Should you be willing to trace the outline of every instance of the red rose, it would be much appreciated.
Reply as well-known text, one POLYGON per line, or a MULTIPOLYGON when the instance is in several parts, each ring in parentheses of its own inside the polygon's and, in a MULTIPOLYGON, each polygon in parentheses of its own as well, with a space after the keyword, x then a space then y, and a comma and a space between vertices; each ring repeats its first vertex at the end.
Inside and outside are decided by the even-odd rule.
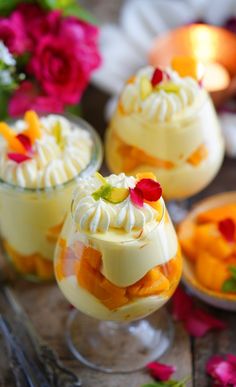
POLYGON ((30 49, 33 51, 35 48, 35 46, 41 37, 50 34, 57 34, 59 30, 60 23, 61 17, 61 12, 59 11, 46 12, 36 4, 20 3, 17 8, 15 12, 21 17, 24 23, 27 34, 31 43, 30 49))
POLYGON ((98 32, 96 28, 84 22, 80 22, 73 18, 61 19, 60 34, 54 35, 42 36, 29 65, 29 70, 37 79, 45 92, 60 99, 63 103, 73 104, 79 101, 80 97, 88 82, 92 71, 100 65, 100 58, 97 47, 97 38, 98 32))
POLYGON ((45 95, 39 94, 38 90, 34 84, 28 81, 24 81, 11 97, 9 104, 9 115, 13 117, 21 116, 28 110, 32 109, 39 113, 62 113, 64 109, 64 106, 60 100, 60 99, 45 95))
POLYGON ((17 12, 13 12, 9 18, 0 18, 0 38, 8 48, 11 53, 16 54, 22 54, 28 48, 29 44, 29 40, 28 40, 24 26, 24 23, 22 18, 17 12))

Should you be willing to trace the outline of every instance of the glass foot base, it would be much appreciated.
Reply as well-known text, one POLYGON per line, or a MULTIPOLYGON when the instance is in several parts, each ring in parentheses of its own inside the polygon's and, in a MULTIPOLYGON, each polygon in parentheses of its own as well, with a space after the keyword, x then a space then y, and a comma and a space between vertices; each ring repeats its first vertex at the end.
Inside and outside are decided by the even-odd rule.
POLYGON ((163 308, 144 319, 135 321, 131 323, 119 323, 108 321, 100 321, 87 316, 75 310, 71 313, 67 321, 66 340, 69 347, 74 356, 85 365, 94 369, 108 373, 126 373, 136 371, 145 367, 148 363, 157 359, 165 353, 172 343, 173 339, 174 330, 172 322, 165 308, 163 308))

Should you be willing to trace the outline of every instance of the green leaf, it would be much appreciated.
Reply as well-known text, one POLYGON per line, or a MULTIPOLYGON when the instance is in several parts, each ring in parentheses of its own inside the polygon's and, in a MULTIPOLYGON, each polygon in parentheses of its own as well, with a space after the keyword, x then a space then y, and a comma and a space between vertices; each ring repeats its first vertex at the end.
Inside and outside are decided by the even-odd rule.
POLYGON ((6 120, 4 119, 8 118, 8 106, 9 94, 5 92, 2 90, 0 90, 0 120, 6 120))
POLYGON ((185 383, 181 381, 171 380, 167 380, 169 381, 161 382, 150 383, 140 386, 143 387, 185 387, 185 383))
POLYGON ((77 104, 73 105, 68 105, 66 108, 66 112, 70 113, 77 116, 81 116, 82 114, 82 109, 81 104, 77 104))
POLYGON ((236 292, 236 280, 235 278, 231 278, 229 279, 228 279, 224 282, 222 287, 222 291, 228 293, 236 292))
POLYGON ((229 269, 230 273, 231 273, 233 278, 236 280, 236 266, 230 266, 229 269))
POLYGON ((66 16, 73 16, 85 21, 89 22, 93 24, 98 24, 96 19, 86 10, 77 4, 73 4, 63 8, 63 15, 66 16))

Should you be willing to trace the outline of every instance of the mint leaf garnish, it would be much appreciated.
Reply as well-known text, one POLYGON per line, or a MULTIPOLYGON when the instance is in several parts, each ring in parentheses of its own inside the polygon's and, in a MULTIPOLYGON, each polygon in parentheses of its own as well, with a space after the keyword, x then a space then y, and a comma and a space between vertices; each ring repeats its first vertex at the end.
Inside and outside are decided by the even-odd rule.
POLYGON ((228 279, 223 283, 222 290, 224 292, 229 293, 236 292, 236 278, 232 278, 234 277, 228 279))
POLYGON ((110 193, 112 189, 112 186, 111 185, 107 183, 107 184, 102 185, 99 189, 92 194, 92 197, 97 201, 101 198, 106 199, 106 198, 110 193))
POLYGON ((230 266, 229 269, 230 273, 231 273, 233 278, 236 280, 236 266, 230 266))

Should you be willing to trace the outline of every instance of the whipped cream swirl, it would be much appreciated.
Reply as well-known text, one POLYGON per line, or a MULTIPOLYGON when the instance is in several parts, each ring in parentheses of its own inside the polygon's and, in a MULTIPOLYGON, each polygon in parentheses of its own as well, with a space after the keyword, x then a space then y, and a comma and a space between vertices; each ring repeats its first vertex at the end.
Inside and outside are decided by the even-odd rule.
MULTIPOLYGON (((19 164, 9 159, 7 155, 8 151, 4 138, 0 138, 0 178, 7 182, 21 187, 34 188, 42 188, 54 186, 61 184, 75 177, 87 166, 91 159, 92 145, 91 135, 86 131, 78 127, 64 117, 57 115, 49 115, 40 119, 41 125, 42 139, 37 139, 33 147, 33 154, 32 158, 19 164), (60 125, 60 134, 59 139, 55 133, 55 125, 60 125)), ((15 123, 14 130, 19 133, 26 129, 26 125, 23 120, 19 120, 15 123)))
MULTIPOLYGON (((152 222, 156 219, 157 211, 148 204, 144 203, 143 207, 138 207, 133 204, 129 195, 124 201, 115 204, 101 198, 99 200, 95 200, 92 195, 102 184, 96 177, 91 177, 85 180, 79 179, 77 188, 74 194, 74 199, 72 211, 74 219, 81 231, 94 233, 99 232, 106 232, 112 228, 125 230, 125 232, 129 232, 134 229, 139 230, 143 229, 146 223, 152 222)), ((133 188, 137 180, 133 177, 128 177, 123 173, 116 175, 111 175, 105 180, 114 187, 123 188, 133 188)))
POLYGON ((174 115, 180 112, 193 104, 197 96, 202 91, 197 81, 190 77, 180 77, 177 72, 170 69, 165 70, 169 77, 169 82, 173 83, 177 87, 175 91, 168 91, 156 88, 151 92, 151 94, 144 99, 142 99, 140 90, 141 88, 141 81, 144 77, 151 80, 155 67, 149 66, 138 71, 133 82, 128 82, 125 86, 121 95, 120 100, 123 109, 126 114, 137 113, 142 115, 152 121, 159 122, 170 121, 174 115))

